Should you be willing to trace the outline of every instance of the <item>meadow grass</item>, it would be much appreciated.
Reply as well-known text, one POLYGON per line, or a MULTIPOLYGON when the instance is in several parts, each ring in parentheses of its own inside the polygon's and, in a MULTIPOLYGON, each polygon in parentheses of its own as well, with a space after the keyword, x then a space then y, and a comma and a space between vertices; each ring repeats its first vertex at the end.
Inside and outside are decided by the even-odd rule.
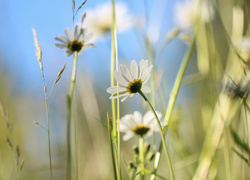
MULTIPOLYGON (((65 55, 71 59, 72 64, 71 79, 67 81, 62 80, 62 76, 67 69, 66 64, 61 68, 49 92, 46 85, 42 57, 42 48, 38 41, 36 30, 33 29, 37 58, 42 75, 44 102, 47 126, 43 127, 43 123, 33 120, 34 124, 46 131, 47 141, 47 155, 41 155, 49 158, 44 167, 37 168, 39 163, 36 159, 32 162, 29 158, 28 150, 22 150, 18 137, 14 135, 12 128, 13 124, 9 119, 9 115, 6 107, 10 107, 11 102, 5 101, 0 104, 0 122, 1 136, 5 137, 4 142, 0 141, 0 147, 3 147, 0 154, 0 179, 65 179, 69 180, 92 179, 134 179, 138 180, 171 179, 191 179, 195 180, 216 179, 250 179, 250 140, 249 105, 250 77, 249 67, 250 53, 249 3, 245 0, 239 6, 230 1, 229 7, 222 7, 227 1, 185 1, 178 5, 176 19, 180 24, 164 34, 165 39, 157 39, 161 44, 160 48, 152 37, 158 32, 150 31, 151 2, 147 0, 140 2, 143 7, 145 23, 140 32, 143 39, 143 45, 146 51, 141 59, 124 59, 120 52, 119 36, 121 12, 126 12, 118 9, 119 3, 113 0, 109 4, 111 12, 109 17, 102 15, 94 18, 102 18, 98 27, 100 32, 110 35, 110 59, 107 63, 111 70, 95 83, 93 77, 79 67, 79 59, 86 60, 84 54, 88 51, 98 52, 98 48, 90 50, 86 49, 96 46, 92 42, 91 27, 85 27, 84 23, 88 20, 88 12, 84 12, 79 23, 75 19, 88 3, 87 0, 80 3, 72 0, 72 17, 73 31, 69 28, 64 29, 66 36, 58 36, 54 39, 63 44, 54 44, 60 48, 66 50, 65 55), (66 101, 58 101, 57 106, 65 103, 66 113, 61 108, 58 113, 65 125, 64 130, 63 146, 51 137, 57 134, 55 121, 51 122, 53 112, 55 108, 50 110, 54 94, 51 90, 59 92, 65 97, 66 101), (179 62, 161 61, 170 58, 167 54, 171 48, 177 48, 181 46, 186 48, 174 50, 183 52, 175 54, 174 59, 179 57, 179 62), (56 89, 58 84, 65 84, 64 91, 56 89), (172 63, 177 65, 175 71, 171 71, 172 63), (28 163, 24 160, 26 156, 28 163)), ((16 130, 24 131, 21 126, 16 130)), ((10 108, 10 112, 16 110, 10 108)))

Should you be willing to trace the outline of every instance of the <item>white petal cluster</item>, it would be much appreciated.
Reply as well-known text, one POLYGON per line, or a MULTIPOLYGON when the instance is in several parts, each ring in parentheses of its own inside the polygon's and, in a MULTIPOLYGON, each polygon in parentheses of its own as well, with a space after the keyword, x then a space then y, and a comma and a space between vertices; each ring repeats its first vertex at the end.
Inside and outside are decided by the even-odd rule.
MULTIPOLYGON (((102 4, 98 4, 96 8, 92 9, 86 10, 87 15, 86 19, 83 24, 84 27, 86 27, 92 31, 95 35, 95 40, 96 40, 107 34, 111 29, 112 25, 112 4, 109 2, 107 2, 102 4)), ((129 14, 127 5, 125 3, 121 2, 117 2, 115 6, 116 10, 116 22, 117 32, 121 32, 126 30, 130 28, 133 24, 133 18, 131 14, 129 14)))
POLYGON ((84 29, 80 28, 76 25, 74 28, 74 33, 71 32, 70 28, 66 28, 65 31, 66 37, 62 35, 55 37, 55 40, 59 41, 63 44, 55 43, 55 47, 56 46, 63 49, 67 49, 67 51, 65 53, 66 56, 70 56, 71 55, 76 51, 80 54, 86 49, 90 47, 95 47, 95 45, 90 43, 91 44, 87 44, 93 37, 93 33, 87 33, 87 29, 84 29))
MULTIPOLYGON (((151 136, 153 131, 159 131, 159 129, 157 125, 157 121, 154 116, 154 114, 150 111, 149 111, 142 117, 141 113, 137 111, 136 111, 132 114, 128 114, 121 118, 120 123, 120 132, 122 132, 126 134, 123 136, 123 140, 126 141, 135 136, 139 134, 136 134, 134 130, 138 127, 148 127, 149 129, 145 135, 144 137, 146 137, 151 136)), ((158 112, 156 112, 157 115, 159 119, 162 117, 162 114, 158 112)))
POLYGON ((201 21, 205 22, 205 23, 209 21, 210 19, 212 20, 214 16, 214 11, 212 6, 211 1, 207 0, 200 1, 194 0, 185 0, 181 2, 178 2, 175 7, 175 19, 176 23, 181 29, 185 30, 189 30, 193 28, 194 28, 196 22, 198 18, 201 18, 201 21))
MULTIPOLYGON (((146 84, 148 81, 150 77, 152 68, 153 68, 153 64, 148 66, 148 60, 141 60, 139 66, 137 64, 135 60, 132 60, 130 66, 130 71, 125 65, 121 64, 120 67, 120 71, 118 72, 114 72, 114 76, 115 80, 119 83, 119 97, 123 97, 121 101, 123 102, 127 97, 131 97, 137 92, 133 93, 128 90, 130 89, 131 84, 136 83, 140 80, 141 84, 140 90, 144 93, 149 93, 150 89, 146 84)), ((107 89, 107 92, 111 94, 110 99, 114 99, 117 98, 117 86, 114 86, 107 89)))

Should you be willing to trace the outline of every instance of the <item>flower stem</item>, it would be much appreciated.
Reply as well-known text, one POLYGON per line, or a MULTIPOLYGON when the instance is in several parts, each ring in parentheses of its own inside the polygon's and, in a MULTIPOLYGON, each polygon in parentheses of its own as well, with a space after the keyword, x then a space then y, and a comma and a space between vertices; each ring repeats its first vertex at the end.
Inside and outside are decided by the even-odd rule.
POLYGON ((109 114, 107 112, 107 122, 108 126, 109 138, 110 144, 111 154, 113 166, 114 176, 116 180, 117 178, 116 170, 115 166, 116 167, 114 151, 113 143, 112 134, 112 130, 113 132, 112 127, 112 119, 109 118, 109 114))
POLYGON ((50 137, 50 133, 49 118, 48 105, 47 101, 48 99, 47 92, 46 88, 44 75, 43 70, 42 68, 42 76, 44 88, 45 100, 46 116, 47 120, 47 124, 48 140, 49 155, 50 171, 50 179, 52 180, 52 165, 51 150, 51 146, 50 137))
POLYGON ((158 126, 159 128, 162 141, 163 146, 165 153, 168 163, 170 171, 171 179, 173 180, 175 179, 173 170, 172 166, 168 152, 165 141, 164 133, 162 128, 158 117, 153 107, 146 97, 140 89, 138 92, 148 104, 154 115, 157 121, 158 126))
MULTIPOLYGON (((120 153, 120 115, 119 96, 119 85, 117 82, 117 95, 118 97, 116 103, 117 103, 117 107, 115 107, 115 100, 112 100, 112 110, 113 130, 113 136, 115 140, 115 146, 116 154, 115 152, 116 166, 116 172, 118 180, 122 179, 121 178, 120 153), (117 114, 117 118, 116 116, 117 114)), ((111 31, 112 35, 111 48, 111 86, 114 86, 114 75, 115 63, 116 65, 116 71, 118 71, 118 57, 117 38, 116 32, 115 9, 115 0, 112 0, 112 26, 111 31)))
POLYGON ((139 140, 139 146, 140 160, 140 166, 141 180, 144 180, 144 144, 143 137, 140 137, 139 140))
POLYGON ((79 139, 78 140, 79 135, 78 130, 79 125, 78 127, 77 109, 76 92, 76 87, 74 90, 74 100, 73 98, 74 103, 73 110, 74 108, 74 113, 73 117, 74 121, 74 148, 75 152, 74 150, 75 156, 74 158, 75 162, 75 179, 78 180, 79 170, 78 172, 79 168, 79 156, 78 145, 79 139))
POLYGON ((45 101, 46 111, 47 121, 48 135, 48 140, 49 152, 49 156, 50 170, 50 179, 52 180, 52 165, 51 150, 51 146, 50 137, 50 133, 49 118, 48 111, 47 96, 45 91, 45 101))
POLYGON ((71 115, 72 99, 74 91, 76 79, 76 75, 77 59, 77 52, 74 52, 74 60, 72 72, 70 87, 68 96, 67 97, 67 136, 67 164, 66 175, 66 179, 69 180, 71 179, 71 131, 70 133, 71 127, 71 115))
POLYGON ((195 49, 196 35, 195 36, 193 40, 190 48, 186 56, 181 64, 181 66, 179 70, 175 81, 174 86, 171 93, 168 106, 166 111, 165 118, 165 126, 167 126, 171 117, 173 110, 179 91, 182 80, 188 64, 190 60, 194 50, 195 49))

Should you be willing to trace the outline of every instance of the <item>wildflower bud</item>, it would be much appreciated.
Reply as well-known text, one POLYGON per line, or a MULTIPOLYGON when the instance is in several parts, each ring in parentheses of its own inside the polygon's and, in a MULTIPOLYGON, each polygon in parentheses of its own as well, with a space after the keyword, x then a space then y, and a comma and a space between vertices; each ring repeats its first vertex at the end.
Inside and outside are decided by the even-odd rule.
POLYGON ((137 155, 134 155, 134 159, 137 164, 139 163, 139 155, 135 154, 137 155))
POLYGON ((19 145, 17 145, 16 150, 17 157, 20 157, 20 153, 21 155, 19 145))
POLYGON ((85 11, 81 18, 81 23, 82 25, 86 17, 86 13, 85 11))
POLYGON ((138 155, 139 153, 139 149, 137 145, 134 145, 133 147, 134 153, 138 155))
POLYGON ((134 169, 136 169, 136 167, 133 162, 129 162, 128 168, 129 170, 134 169))
POLYGON ((108 115, 107 113, 107 116, 108 126, 111 131, 113 129, 112 118, 108 116, 108 115))
POLYGON ((13 150, 13 146, 11 142, 11 141, 7 135, 5 138, 5 140, 8 144, 11 149, 13 150))
POLYGON ((144 150, 145 156, 150 150, 150 144, 149 143, 145 143, 144 146, 144 150))
POLYGON ((147 159, 148 162, 152 161, 154 159, 155 155, 154 153, 150 152, 149 152, 146 159, 147 159))

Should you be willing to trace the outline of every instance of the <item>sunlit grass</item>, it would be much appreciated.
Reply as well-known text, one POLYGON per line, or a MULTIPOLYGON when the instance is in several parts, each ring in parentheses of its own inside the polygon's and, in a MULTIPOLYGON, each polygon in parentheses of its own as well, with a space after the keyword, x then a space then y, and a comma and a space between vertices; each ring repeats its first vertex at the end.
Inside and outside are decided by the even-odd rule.
MULTIPOLYGON (((41 95, 34 95, 30 89, 21 97, 11 91, 11 79, 1 74, 0 79, 0 179, 65 179, 70 180, 93 179, 143 180, 166 179, 191 179, 195 180, 216 179, 250 179, 250 124, 249 120, 250 58, 249 3, 245 0, 241 2, 240 6, 232 1, 219 0, 211 1, 182 1, 173 7, 167 3, 176 15, 168 17, 164 14, 159 21, 164 22, 157 33, 153 31, 153 5, 160 5, 158 1, 153 2, 146 0, 137 3, 142 7, 143 25, 139 25, 138 14, 129 14, 133 9, 133 3, 119 3, 114 0, 93 9, 88 10, 89 1, 80 2, 72 0, 72 17, 73 31, 65 27, 65 35, 54 38, 62 44, 54 44, 65 51, 67 62, 59 71, 53 80, 46 78, 47 71, 54 71, 42 61, 42 51, 34 29, 36 53, 42 75, 41 95), (93 62, 96 72, 86 65, 89 61, 93 62), (175 24, 170 28, 164 23, 173 20, 175 24), (92 39, 91 28, 98 32, 92 39), (143 119, 146 112, 151 112, 150 117, 143 119), (155 132, 147 134, 151 128, 157 128, 155 132), (94 46, 93 40, 98 48, 87 49, 94 46), (122 20, 129 20, 132 22, 124 22, 124 27, 122 20), (160 36, 156 40, 151 37, 160 36), (88 12, 92 17, 88 19, 88 12), (121 37, 120 30, 124 33, 121 37), (91 23, 91 19, 97 21, 91 23)), ((48 51, 44 45, 43 54, 48 51)))

